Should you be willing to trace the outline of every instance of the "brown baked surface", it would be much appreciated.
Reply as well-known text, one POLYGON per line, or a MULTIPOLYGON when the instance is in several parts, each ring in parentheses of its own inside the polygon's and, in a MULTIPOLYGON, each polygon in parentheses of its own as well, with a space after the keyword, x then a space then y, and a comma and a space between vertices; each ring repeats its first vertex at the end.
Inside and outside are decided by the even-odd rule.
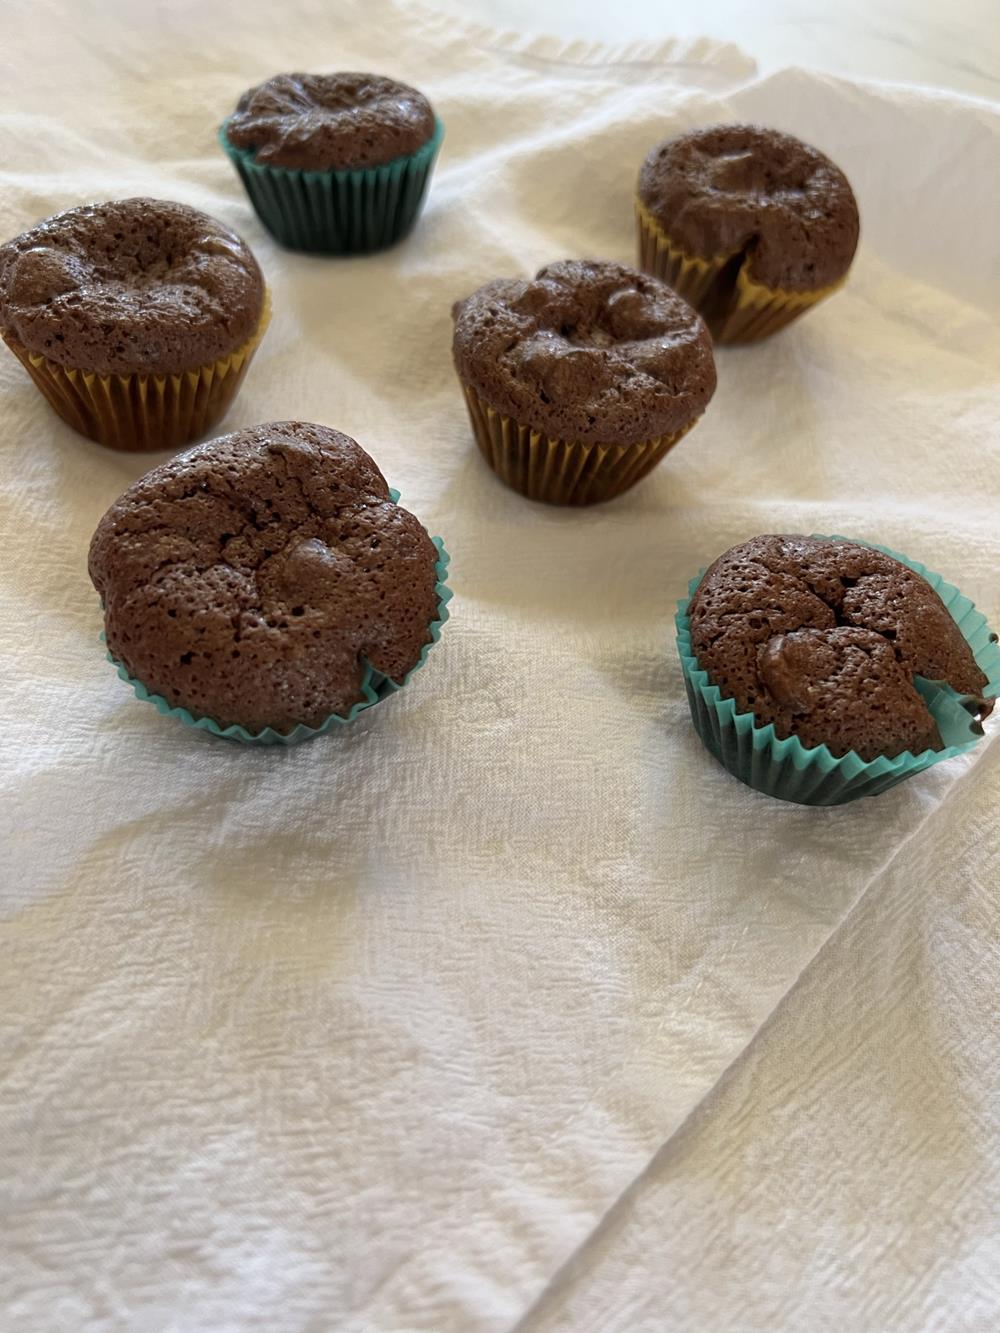
POLYGON ((258 164, 308 170, 341 170, 379 166, 416 151, 434 135, 435 113, 424 95, 409 85, 370 73, 341 72, 330 74, 291 73, 276 76, 244 93, 224 129, 231 145, 253 153, 258 164))
POLYGON ((533 280, 493 280, 454 306, 453 354, 458 375, 492 408, 555 439, 627 446, 678 432, 703 412, 715 389, 716 377, 711 338, 700 317, 663 282, 617 262, 574 261, 554 263, 540 270, 533 280))
POLYGON ((835 284, 848 271, 859 239, 859 218, 855 196, 845 175, 827 156, 790 135, 753 125, 718 125, 687 133, 660 144, 649 153, 639 175, 639 197, 675 245, 688 254, 707 259, 744 255, 747 277, 770 288, 809 292, 835 284))
POLYGON ((49 218, 0 247, 0 329, 27 349, 63 366, 103 374, 171 374, 211 364, 241 347, 255 333, 263 312, 264 280, 253 254, 239 236, 208 215, 182 204, 145 198, 133 198, 75 208, 49 218))
POLYGON ((363 658, 397 682, 416 665, 436 612, 436 549, 418 519, 391 501, 388 488, 376 465, 353 439, 323 426, 291 421, 256 426, 192 448, 137 480, 104 515, 91 541, 89 575, 105 604, 105 627, 109 652, 151 692, 223 726, 236 723, 255 733, 268 725, 285 734, 298 723, 314 726, 362 699, 363 658))
MULTIPOLYGON (((689 607, 692 646, 699 665, 741 712, 753 712, 760 726, 773 722, 779 738, 795 735, 809 748, 825 743, 836 757, 854 749, 865 760, 942 747, 935 721, 913 684, 914 675, 947 682, 958 692, 980 697, 987 682, 964 638, 936 592, 921 576, 884 553, 849 542, 798 536, 767 535, 754 538, 724 553, 704 574, 689 607)), ((983 700, 980 712, 985 717, 993 703, 983 700)))

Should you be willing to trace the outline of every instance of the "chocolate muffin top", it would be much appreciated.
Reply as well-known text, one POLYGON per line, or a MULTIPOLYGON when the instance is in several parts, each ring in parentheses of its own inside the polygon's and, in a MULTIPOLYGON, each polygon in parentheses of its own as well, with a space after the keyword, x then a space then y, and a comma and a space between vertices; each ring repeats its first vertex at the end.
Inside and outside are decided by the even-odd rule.
POLYGON ((323 426, 291 421, 256 426, 192 448, 137 480, 106 512, 90 542, 90 576, 104 603, 107 644, 112 655, 151 692, 223 726, 238 724, 255 733, 269 725, 283 734, 299 723, 315 726, 361 700, 364 660, 397 682, 416 665, 436 612, 436 548, 416 517, 392 502, 386 482, 372 460, 353 439, 323 426))
POLYGON ((101 374, 171 374, 194 369, 228 355, 248 340, 258 327, 264 306, 264 281, 257 262, 246 244, 220 222, 187 205, 147 198, 132 198, 75 208, 49 218, 0 247, 0 330, 28 350, 66 367, 101 374))
POLYGON ((792 136, 754 125, 719 125, 690 132, 664 142, 649 153, 639 175, 639 198, 678 248, 705 259, 745 254, 746 276, 768 287, 808 293, 835 283, 847 273, 859 239, 858 209, 850 184, 841 170, 822 153, 792 136))
POLYGON ((224 130, 232 146, 254 153, 256 163, 287 168, 323 171, 366 168, 381 165, 416 151, 433 137, 436 119, 430 103, 418 90, 389 78, 369 73, 342 72, 318 75, 298 73, 278 75, 243 93, 224 130))
POLYGON ((677 432, 702 413, 717 386, 711 339, 700 317, 663 282, 620 263, 564 260, 541 269, 533 280, 494 280, 454 305, 453 355, 458 373, 492 408, 553 437, 584 443, 630 445, 677 432))
POLYGON ((725 697, 734 697, 738 712, 753 712, 760 726, 773 722, 779 738, 795 735, 809 748, 825 743, 836 757, 854 750, 865 760, 942 747, 936 723, 913 682, 914 675, 947 682, 955 691, 979 698, 979 715, 985 717, 994 705, 981 694, 988 681, 939 596, 920 575, 884 553, 850 542, 800 536, 760 536, 727 551, 706 571, 689 606, 691 638, 696 659, 725 697))

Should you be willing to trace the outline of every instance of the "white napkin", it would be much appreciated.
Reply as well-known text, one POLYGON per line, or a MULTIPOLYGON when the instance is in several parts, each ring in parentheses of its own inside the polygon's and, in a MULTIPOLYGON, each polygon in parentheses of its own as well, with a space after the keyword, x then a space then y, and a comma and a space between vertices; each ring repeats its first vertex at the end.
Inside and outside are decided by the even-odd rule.
POLYGON ((1000 748, 994 744, 975 771, 955 784, 939 816, 908 840, 741 1058, 596 1227, 572 1262, 555 1275, 518 1333, 691 1330, 737 1333, 807 1330, 811 1333, 911 1333, 915 1330, 994 1333, 1000 1314, 1000 1171, 998 1161, 1000 1033, 996 995, 1000 974, 995 901, 1000 869, 996 816, 1000 748))
POLYGON ((344 731, 290 751, 241 749, 176 725, 134 699, 103 658, 85 550, 101 512, 154 459, 113 454, 78 438, 51 414, 12 357, 1 355, 4 675, 0 1159, 5 1163, 0 1304, 12 1325, 37 1329, 498 1330, 515 1322, 715 1083, 906 841, 931 825, 944 837, 963 786, 1000 783, 980 755, 940 766, 878 799, 824 812, 780 804, 745 789, 711 761, 691 729, 672 637, 672 611, 690 576, 729 544, 763 530, 841 532, 881 540, 943 572, 997 621, 997 391, 1000 242, 994 223, 999 116, 989 107, 790 72, 761 82, 731 48, 539 47, 376 0, 354 3, 77 5, 38 0, 7 36, 0 234, 81 201, 146 192, 197 204, 236 227, 257 251, 273 292, 275 318, 226 427, 297 416, 354 434, 452 556, 453 620, 412 685, 344 731), (864 242, 847 290, 769 344, 719 353, 719 389, 704 420, 646 484, 609 506, 577 514, 534 506, 502 488, 475 453, 450 361, 450 303, 483 281, 575 254, 632 258, 631 186, 648 146, 683 127, 738 115, 785 127, 831 152, 853 179, 863 212, 864 242), (424 87, 448 128, 427 210, 412 238, 382 257, 337 261, 282 254, 258 224, 213 134, 242 89, 279 69, 379 68, 424 87))

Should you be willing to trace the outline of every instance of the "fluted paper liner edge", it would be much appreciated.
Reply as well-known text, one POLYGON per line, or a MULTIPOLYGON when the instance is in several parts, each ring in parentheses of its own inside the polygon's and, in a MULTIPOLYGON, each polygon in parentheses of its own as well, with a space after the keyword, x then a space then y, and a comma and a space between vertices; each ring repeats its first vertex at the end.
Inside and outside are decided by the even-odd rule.
MULTIPOLYGON (((915 680, 946 742, 944 749, 865 761, 854 750, 838 758, 824 745, 807 749, 797 737, 777 738, 773 724, 758 726, 752 713, 737 713, 734 699, 726 697, 699 666, 692 647, 688 609, 702 576, 701 572, 689 583, 688 596, 677 604, 676 637, 693 724, 704 745, 730 773, 754 789, 777 798, 808 805, 833 805, 880 793, 938 763, 971 750, 982 737, 982 728, 970 715, 961 696, 942 682, 915 680)), ((924 577, 938 593, 988 679, 983 693, 990 698, 1000 695, 1000 649, 983 614, 958 589, 917 561, 877 543, 859 541, 894 558, 924 577)), ((834 536, 828 540, 859 540, 834 536)))
MULTIPOLYGON (((415 674, 425 663, 431 649, 439 640, 443 626, 450 616, 447 606, 453 595, 445 580, 450 557, 440 536, 432 539, 439 554, 435 567, 436 577, 437 614, 428 627, 431 639, 424 644, 417 662, 399 682, 379 673, 366 661, 362 684, 362 698, 342 714, 332 714, 316 728, 300 724, 284 735, 270 727, 253 734, 238 724, 223 728, 211 718, 196 717, 186 709, 174 706, 161 696, 150 693, 142 683, 129 675, 125 667, 108 652, 108 660, 116 667, 119 677, 132 687, 138 699, 152 704, 161 714, 175 718, 184 725, 207 731, 212 735, 244 744, 265 745, 294 745, 326 733, 335 727, 353 722, 360 714, 406 686, 415 674)), ((399 493, 393 489, 390 493, 395 503, 399 498, 399 493)))

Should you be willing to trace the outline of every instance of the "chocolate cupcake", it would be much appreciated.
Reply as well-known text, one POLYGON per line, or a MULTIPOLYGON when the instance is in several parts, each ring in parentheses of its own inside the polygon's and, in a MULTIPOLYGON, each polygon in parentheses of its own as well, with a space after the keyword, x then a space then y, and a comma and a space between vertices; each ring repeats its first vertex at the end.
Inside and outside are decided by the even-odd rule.
POLYGON ((245 92, 220 130, 220 143, 235 165, 259 218, 279 243, 291 249, 336 254, 373 251, 390 246, 408 233, 420 212, 444 129, 424 95, 406 84, 375 74, 345 72, 321 75, 281 74, 245 92))
POLYGON ((443 578, 447 557, 439 540, 432 541, 416 518, 398 506, 375 463, 354 440, 324 426, 281 421, 244 430, 188 450, 135 482, 104 515, 90 544, 89 574, 103 601, 108 653, 138 694, 184 720, 236 739, 269 742, 303 739, 345 721, 401 686, 422 662, 447 616, 443 578))
POLYGON ((944 580, 885 550, 841 539, 768 535, 727 550, 693 586, 677 622, 694 721, 706 745, 742 780, 771 794, 812 803, 830 803, 872 793, 973 744, 1000 688, 1000 656, 981 615, 944 580))
POLYGON ((228 410, 267 325, 265 284, 253 254, 237 235, 208 215, 180 203, 134 198, 72 209, 49 218, 0 247, 0 333, 57 413, 80 433, 115 449, 174 449, 206 433, 228 410))
POLYGON ((859 219, 856 201, 844 173, 822 153, 790 135, 753 125, 719 125, 683 134, 652 149, 641 169, 636 206, 640 266, 671 284, 702 313, 717 343, 755 341, 778 331, 838 288, 845 278, 859 242, 859 219))
POLYGON ((644 477, 701 416, 715 389, 716 377, 710 337, 700 317, 666 285, 625 265, 607 262, 565 261, 542 268, 533 280, 495 280, 454 305, 453 353, 457 374, 464 388, 474 435, 487 462, 508 485, 532 499, 567 505, 589 504, 617 496, 644 477))

